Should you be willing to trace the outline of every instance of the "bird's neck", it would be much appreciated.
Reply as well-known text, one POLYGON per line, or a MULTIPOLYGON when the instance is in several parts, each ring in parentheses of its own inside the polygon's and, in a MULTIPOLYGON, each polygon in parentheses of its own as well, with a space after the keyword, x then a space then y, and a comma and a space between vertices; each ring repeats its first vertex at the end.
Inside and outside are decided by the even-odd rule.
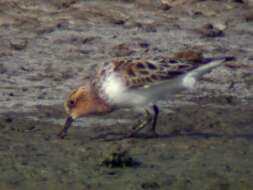
POLYGON ((94 112, 99 113, 105 113, 110 112, 112 111, 112 107, 104 98, 100 96, 100 94, 96 88, 90 88, 94 90, 91 93, 91 97, 95 106, 94 105, 95 109, 94 112))

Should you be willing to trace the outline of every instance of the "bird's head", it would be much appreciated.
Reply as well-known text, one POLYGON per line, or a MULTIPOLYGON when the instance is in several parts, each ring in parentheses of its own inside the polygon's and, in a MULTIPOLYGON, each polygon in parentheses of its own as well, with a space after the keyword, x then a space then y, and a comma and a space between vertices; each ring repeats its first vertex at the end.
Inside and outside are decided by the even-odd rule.
POLYGON ((60 136, 64 135, 65 136, 69 127, 71 127, 72 122, 76 119, 80 117, 85 116, 92 114, 104 113, 108 112, 112 109, 111 108, 103 99, 99 97, 96 91, 89 82, 86 84, 72 91, 67 97, 64 103, 64 107, 67 114, 67 119, 66 119, 64 128, 59 135, 60 136))
POLYGON ((67 97, 64 103, 64 107, 67 114, 67 115, 73 119, 86 115, 91 111, 90 109, 91 105, 93 102, 93 97, 91 96, 90 87, 87 85, 83 86, 82 86, 72 91, 67 97))

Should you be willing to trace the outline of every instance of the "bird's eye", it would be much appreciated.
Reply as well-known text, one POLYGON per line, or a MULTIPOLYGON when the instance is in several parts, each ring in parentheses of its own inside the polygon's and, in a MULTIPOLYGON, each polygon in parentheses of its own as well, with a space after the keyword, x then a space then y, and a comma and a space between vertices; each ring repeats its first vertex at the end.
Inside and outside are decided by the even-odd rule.
POLYGON ((75 101, 74 100, 70 100, 69 103, 70 108, 71 107, 75 105, 75 101))

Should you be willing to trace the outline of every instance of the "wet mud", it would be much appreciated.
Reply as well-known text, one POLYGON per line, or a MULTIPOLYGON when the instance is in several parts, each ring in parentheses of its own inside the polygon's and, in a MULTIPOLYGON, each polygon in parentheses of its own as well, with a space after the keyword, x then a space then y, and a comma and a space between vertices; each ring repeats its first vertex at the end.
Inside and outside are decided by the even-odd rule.
MULTIPOLYGON (((204 1, 192 0, 160 1, 122 0, 116 1, 63 0, 59 1, 3 0, 0 4, 0 169, 0 189, 134 189, 167 189, 236 190, 240 189, 249 190, 253 189, 253 143, 253 15, 253 3, 249 0, 238 1, 230 0, 218 1, 208 0, 204 1), (205 58, 224 55, 237 57, 232 61, 204 76, 193 90, 180 94, 172 100, 160 102, 161 112, 158 122, 158 137, 152 137, 147 129, 133 137, 126 136, 134 124, 142 116, 132 109, 118 110, 107 115, 83 118, 75 122, 65 140, 58 139, 56 135, 63 127, 65 116, 63 105, 64 98, 69 91, 81 84, 93 72, 96 65, 114 58, 138 58, 157 59, 174 56, 183 57, 181 52, 191 50, 201 52, 205 58)), ((194 55, 189 59, 196 59, 194 55)))

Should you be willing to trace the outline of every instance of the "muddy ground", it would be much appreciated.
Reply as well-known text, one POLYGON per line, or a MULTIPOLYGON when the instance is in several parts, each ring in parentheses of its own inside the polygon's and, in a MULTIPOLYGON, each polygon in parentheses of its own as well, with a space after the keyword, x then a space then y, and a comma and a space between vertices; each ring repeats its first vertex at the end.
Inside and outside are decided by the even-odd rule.
POLYGON ((48 1, 20 0, 0 0, 0 172, 0 189, 111 189, 134 189, 217 190, 253 190, 253 105, 253 75, 253 2, 248 0, 163 0, 117 0, 59 0, 48 1), (161 102, 161 113, 158 124, 159 137, 151 138, 145 131, 133 138, 123 138, 140 114, 131 110, 120 110, 104 116, 84 118, 76 122, 65 140, 56 139, 56 135, 62 127, 65 115, 63 108, 64 97, 69 90, 81 84, 97 64, 114 58, 125 57, 132 58, 141 57, 151 59, 170 56, 179 51, 190 49, 201 51, 207 57, 226 55, 234 55, 237 60, 216 69, 202 79, 194 90, 179 95, 176 99, 166 102, 161 102))

